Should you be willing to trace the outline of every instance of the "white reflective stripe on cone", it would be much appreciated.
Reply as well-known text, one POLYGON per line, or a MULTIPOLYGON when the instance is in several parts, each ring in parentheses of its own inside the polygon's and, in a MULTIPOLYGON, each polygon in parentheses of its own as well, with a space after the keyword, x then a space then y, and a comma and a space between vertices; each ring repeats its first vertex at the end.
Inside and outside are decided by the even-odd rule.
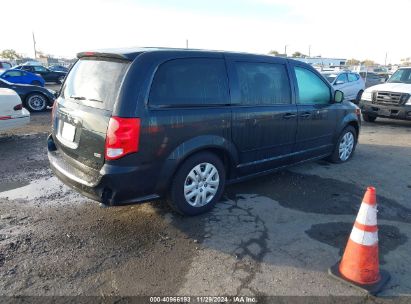
POLYGON ((377 225, 377 209, 376 205, 372 206, 368 204, 364 203, 362 203, 356 219, 357 222, 364 225, 373 226, 377 225))
POLYGON ((361 230, 354 226, 350 235, 350 239, 356 243, 361 244, 359 245, 371 246, 377 243, 378 243, 378 232, 369 232, 361 230))

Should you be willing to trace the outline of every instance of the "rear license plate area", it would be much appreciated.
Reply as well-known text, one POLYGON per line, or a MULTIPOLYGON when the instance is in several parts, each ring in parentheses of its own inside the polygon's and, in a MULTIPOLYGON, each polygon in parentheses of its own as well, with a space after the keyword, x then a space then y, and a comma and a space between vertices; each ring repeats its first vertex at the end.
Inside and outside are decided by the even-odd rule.
POLYGON ((67 141, 72 142, 74 142, 75 135, 76 131, 76 127, 73 125, 66 122, 62 121, 61 132, 61 138, 62 138, 67 141))

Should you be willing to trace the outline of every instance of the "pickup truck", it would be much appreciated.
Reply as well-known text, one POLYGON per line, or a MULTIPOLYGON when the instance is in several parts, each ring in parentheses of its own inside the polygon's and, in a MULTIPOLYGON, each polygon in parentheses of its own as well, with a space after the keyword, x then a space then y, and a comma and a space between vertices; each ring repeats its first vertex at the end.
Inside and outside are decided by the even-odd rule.
POLYGON ((402 67, 397 70, 388 80, 386 83, 373 86, 366 89, 363 93, 359 104, 364 121, 369 122, 374 122, 379 117, 403 120, 411 120, 411 67, 402 67))

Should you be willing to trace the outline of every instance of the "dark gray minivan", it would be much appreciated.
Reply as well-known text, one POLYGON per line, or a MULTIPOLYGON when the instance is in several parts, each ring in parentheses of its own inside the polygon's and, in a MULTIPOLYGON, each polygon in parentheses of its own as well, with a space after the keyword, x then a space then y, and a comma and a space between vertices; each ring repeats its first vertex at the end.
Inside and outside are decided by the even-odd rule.
POLYGON ((327 158, 333 162, 345 162, 352 157, 358 138, 360 126, 360 109, 352 103, 343 101, 343 92, 333 90, 329 83, 312 67, 299 61, 271 56, 225 52, 181 49, 139 48, 78 53, 78 58, 65 80, 58 98, 53 108, 52 133, 48 139, 48 152, 51 168, 62 181, 88 197, 110 206, 140 202, 166 197, 174 209, 183 214, 196 215, 211 209, 221 197, 226 184, 269 172, 304 161, 327 158))

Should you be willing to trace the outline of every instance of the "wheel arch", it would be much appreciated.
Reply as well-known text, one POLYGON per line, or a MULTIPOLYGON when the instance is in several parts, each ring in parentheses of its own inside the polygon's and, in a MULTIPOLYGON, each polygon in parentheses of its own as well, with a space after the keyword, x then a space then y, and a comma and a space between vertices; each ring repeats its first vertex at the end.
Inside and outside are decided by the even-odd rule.
POLYGON ((159 181, 156 186, 156 190, 159 192, 165 192, 168 188, 175 174, 182 164, 190 157, 201 152, 211 152, 220 158, 226 170, 226 178, 229 179, 234 173, 234 169, 238 161, 238 154, 235 146, 224 138, 219 136, 199 136, 179 145, 168 157, 165 161, 160 172, 159 181))

